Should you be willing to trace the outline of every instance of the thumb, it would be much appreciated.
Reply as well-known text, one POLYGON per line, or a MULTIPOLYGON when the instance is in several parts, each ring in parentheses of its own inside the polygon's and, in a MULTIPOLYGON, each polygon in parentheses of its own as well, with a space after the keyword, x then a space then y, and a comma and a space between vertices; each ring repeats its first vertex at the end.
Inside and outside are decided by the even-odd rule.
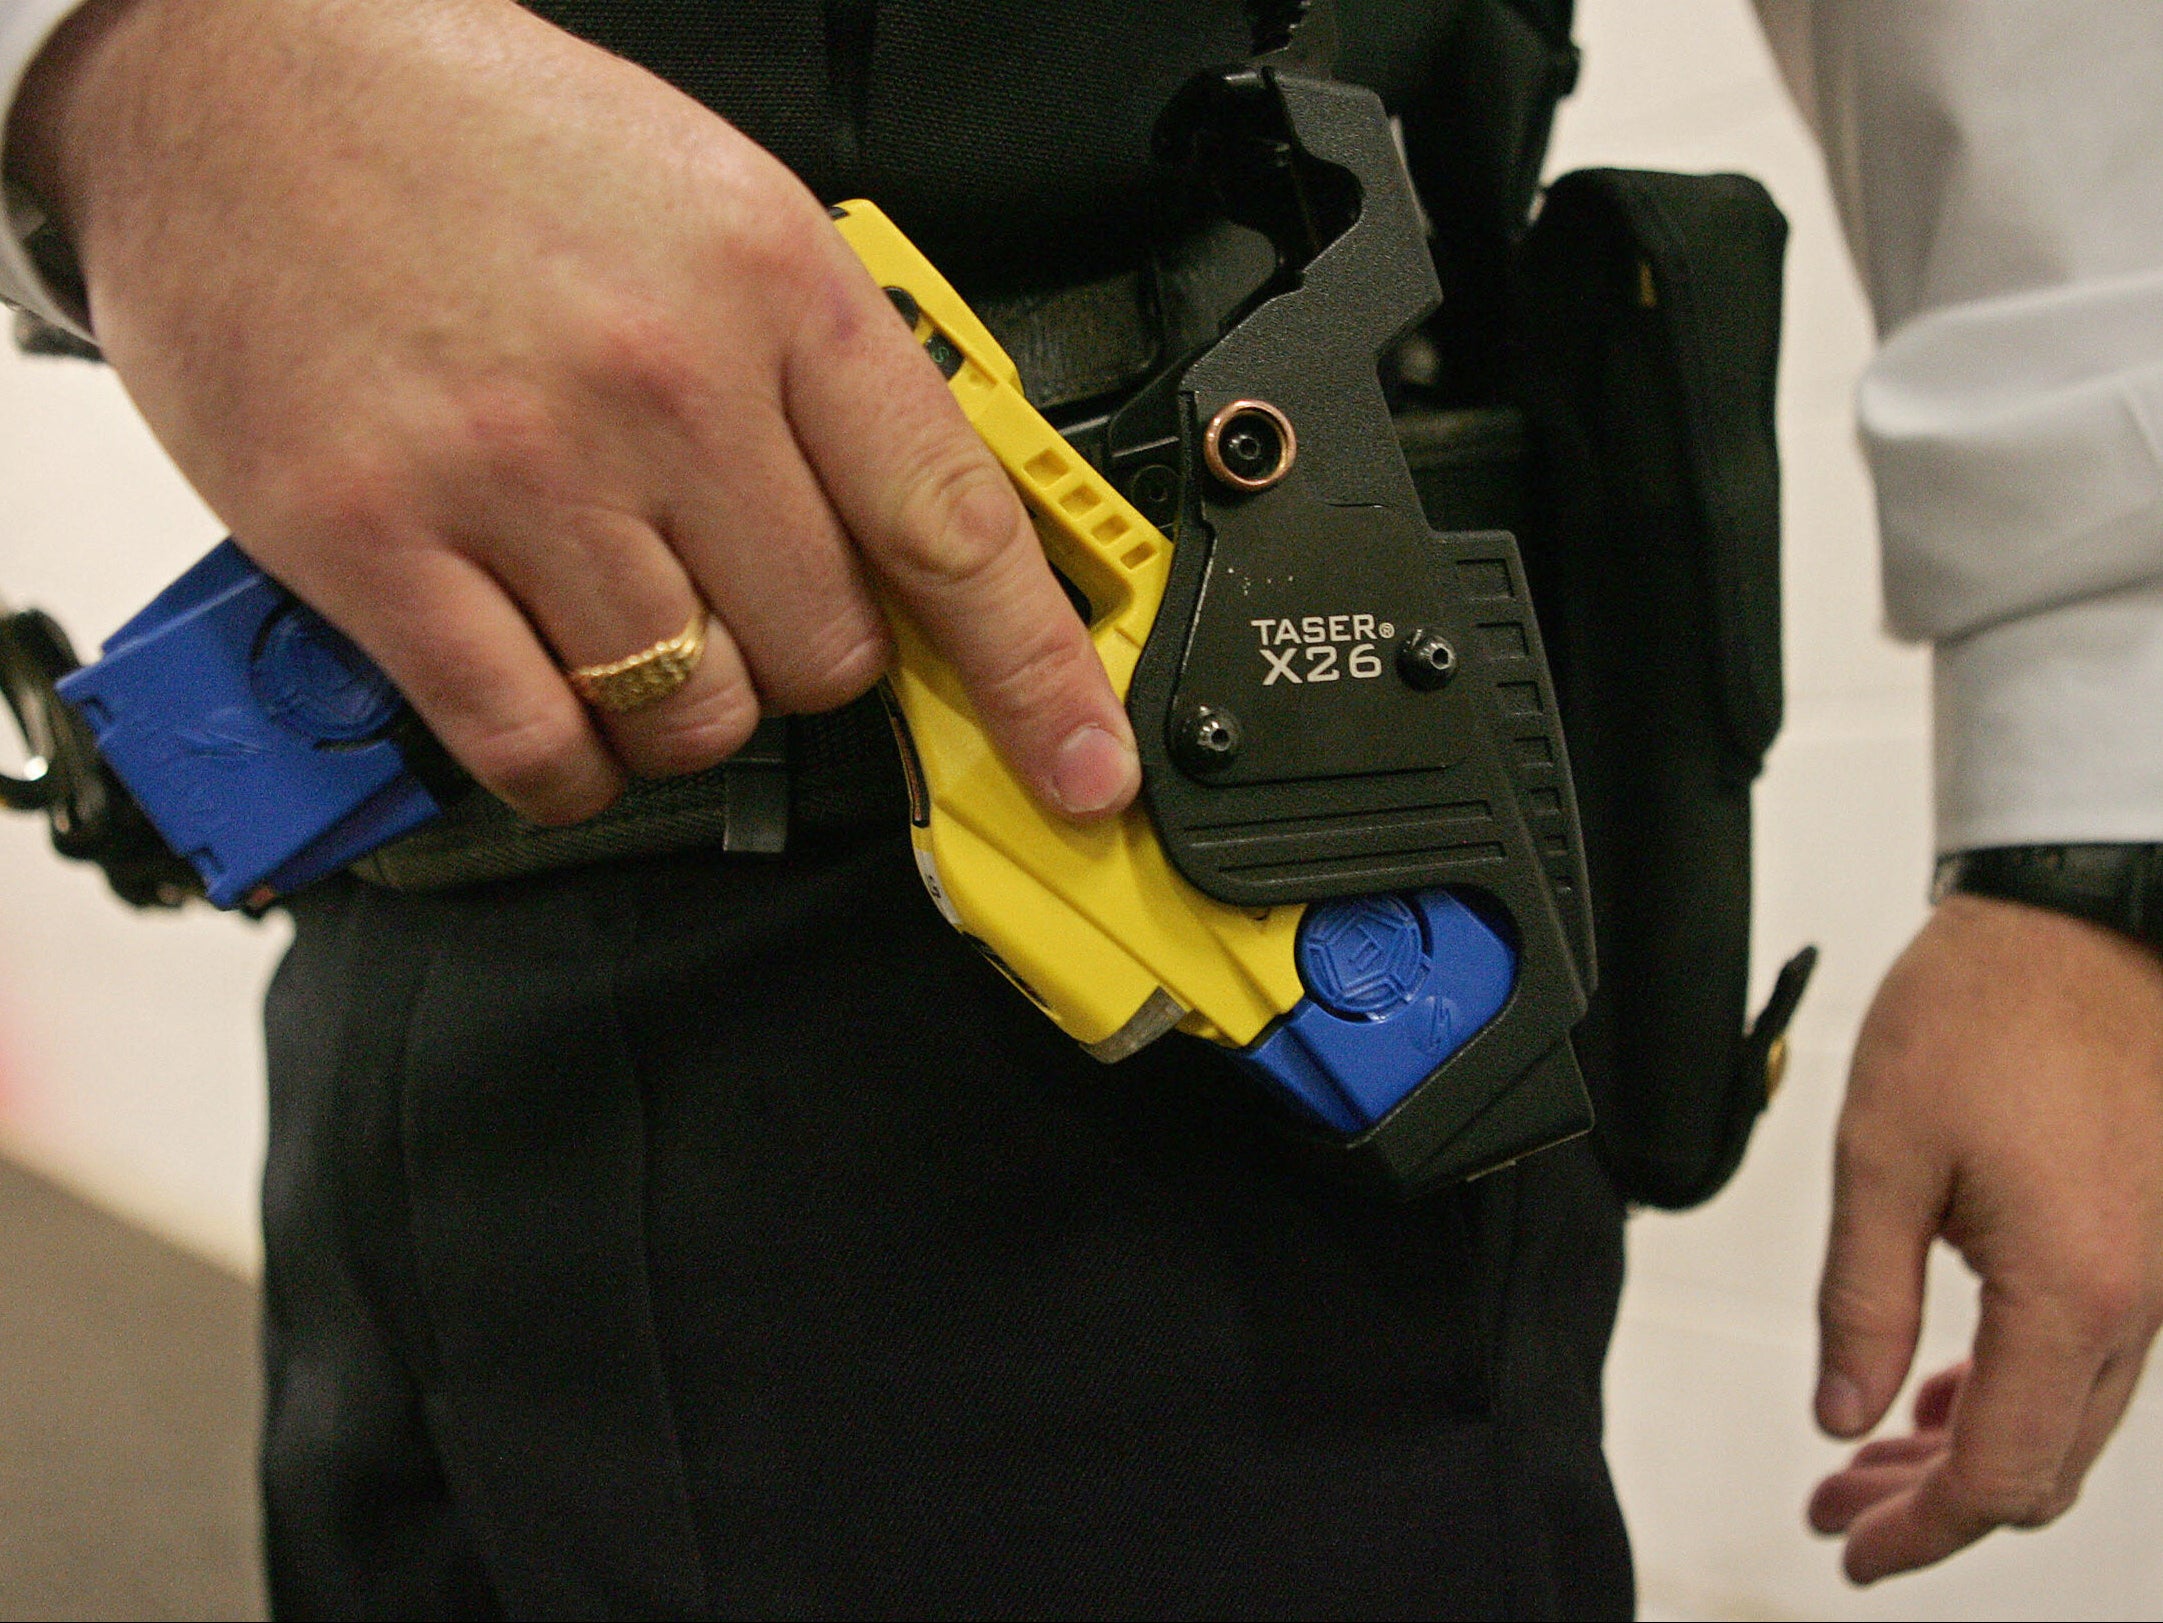
POLYGON ((1864 1434, 1882 1418, 1907 1374, 1918 1340, 1928 1249, 1940 1226, 1948 1184, 1945 1170, 1905 1137, 1896 1118, 1858 1113, 1852 1095, 1837 1145, 1832 1223, 1819 1297, 1820 1365, 1815 1404, 1817 1423, 1831 1435, 1846 1438, 1864 1434))

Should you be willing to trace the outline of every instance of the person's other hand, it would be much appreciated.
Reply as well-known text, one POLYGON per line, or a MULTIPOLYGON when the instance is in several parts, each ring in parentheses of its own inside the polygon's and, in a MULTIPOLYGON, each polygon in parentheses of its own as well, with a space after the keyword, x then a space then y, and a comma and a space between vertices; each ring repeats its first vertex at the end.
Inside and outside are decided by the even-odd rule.
POLYGON ((1833 1221, 1820 1302, 1822 1346, 1816 1417, 1830 1434, 1853 1439, 1878 1424, 1907 1375, 1920 1329, 1927 1251, 1942 1234, 1981 1280, 1981 1316, 1970 1359, 1921 1386, 1911 1434, 1870 1443, 1816 1489, 1807 1514, 1818 1531, 1846 1536, 1846 1572, 1864 1584, 1941 1560, 1998 1527, 2040 1527, 2065 1512, 2126 1408, 2163 1314, 2163 959, 2131 938, 2054 912, 1958 894, 1945 900, 1887 975, 1861 1031, 1838 1137, 1833 1221))
POLYGON ((1041 799, 1076 816, 1117 810, 1139 783, 1130 727, 1004 476, 818 202, 770 154, 653 76, 568 36, 507 0, 92 0, 35 63, 10 129, 10 164, 54 210, 80 254, 97 337, 154 432, 250 555, 365 647, 478 780, 536 819, 568 822, 599 811, 620 789, 621 767, 652 776, 702 768, 732 754, 765 712, 823 711, 866 690, 891 651, 871 582, 882 582, 957 669, 995 742, 1041 799), (710 605, 714 620, 703 665, 682 689, 646 710, 597 718, 580 706, 558 668, 614 661, 678 634, 710 605))

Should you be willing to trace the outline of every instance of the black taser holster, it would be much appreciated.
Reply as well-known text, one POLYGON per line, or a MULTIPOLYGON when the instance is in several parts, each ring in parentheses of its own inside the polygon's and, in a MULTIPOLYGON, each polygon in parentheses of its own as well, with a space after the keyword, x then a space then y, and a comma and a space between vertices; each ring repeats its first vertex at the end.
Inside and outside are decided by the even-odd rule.
POLYGON ((1435 309, 1441 296, 1383 108, 1371 90, 1268 65, 1196 79, 1165 113, 1155 137, 1160 158, 1204 179, 1223 217, 1271 243, 1275 268, 1214 338, 1169 366, 1108 419, 1096 451, 1112 480, 1130 492, 1172 479, 1181 493, 1169 584, 1128 693, 1151 818, 1170 862, 1201 893, 1246 909, 1441 889, 1491 912, 1515 952, 1515 982, 1498 1013, 1379 1121, 1349 1141, 1318 1134, 1322 1156, 1405 1194, 1460 1180, 1587 1130, 1591 1110, 1569 1039, 1594 976, 1584 874, 1566 751, 1516 543, 1492 526, 1436 533, 1397 442, 1379 369, 1382 357, 1435 309), (1251 478, 1226 465, 1221 446, 1242 422, 1274 448, 1251 478), (1295 628, 1371 622, 1375 642, 1286 644, 1295 628))

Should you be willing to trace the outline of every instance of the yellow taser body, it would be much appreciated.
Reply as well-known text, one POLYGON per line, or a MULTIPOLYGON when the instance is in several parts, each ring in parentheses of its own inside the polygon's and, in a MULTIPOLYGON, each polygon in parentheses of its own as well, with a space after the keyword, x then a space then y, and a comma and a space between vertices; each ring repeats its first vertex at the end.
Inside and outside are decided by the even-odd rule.
MULTIPOLYGON (((1207 898, 1174 871, 1140 802, 1117 818, 1081 828, 1041 808, 992 748, 960 683, 903 611, 887 599, 898 655, 889 683, 910 774, 916 860, 932 898, 1055 1022, 1102 1059, 1119 1059, 1173 1027, 1245 1048, 1304 995, 1293 957, 1300 905, 1248 911, 1207 898)), ((1050 559, 1092 605, 1090 636, 1115 691, 1123 700, 1164 594, 1172 544, 1025 400, 1016 368, 953 288, 875 205, 853 200, 836 211, 836 227, 883 288, 905 290, 918 312, 918 341, 946 340, 952 395, 1017 487, 1050 559)))

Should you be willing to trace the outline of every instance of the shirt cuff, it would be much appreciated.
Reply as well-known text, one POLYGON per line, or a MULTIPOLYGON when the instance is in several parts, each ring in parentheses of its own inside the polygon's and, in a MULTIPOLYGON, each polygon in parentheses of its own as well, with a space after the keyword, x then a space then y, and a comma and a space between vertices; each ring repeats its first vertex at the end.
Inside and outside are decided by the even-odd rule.
POLYGON ((1937 838, 1940 853, 2003 845, 2163 842, 2163 585, 2145 585, 2020 617, 1935 645, 1937 838))
MULTIPOLYGON (((24 243, 47 223, 42 208, 26 190, 11 182, 6 185, 4 229, 0 229, 0 300, 31 310, 46 321, 90 340, 86 310, 63 294, 42 274, 24 243)), ((0 0, 0 170, 5 170, 5 124, 29 66, 57 28, 85 0, 0 0)))

